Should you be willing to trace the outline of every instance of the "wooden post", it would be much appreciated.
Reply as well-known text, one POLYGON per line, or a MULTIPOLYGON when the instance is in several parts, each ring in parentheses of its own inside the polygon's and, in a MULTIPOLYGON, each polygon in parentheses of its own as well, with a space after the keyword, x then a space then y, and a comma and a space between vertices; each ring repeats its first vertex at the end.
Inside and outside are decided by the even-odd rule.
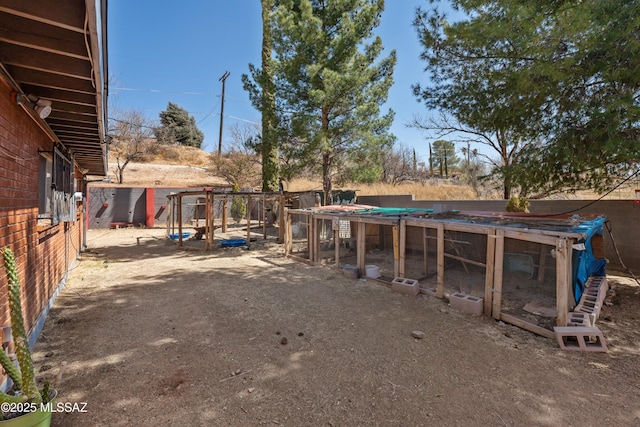
POLYGON ((501 313, 502 289, 503 281, 504 250, 504 230, 496 230, 495 254, 494 263, 495 267, 493 285, 492 308, 492 316, 496 319, 500 319, 501 313))
POLYGON ((335 254, 335 265, 336 267, 340 267, 340 237, 339 220, 338 222, 338 226, 334 231, 334 242, 335 248, 334 246, 335 254))
POLYGON ((292 233, 291 229, 292 227, 291 220, 291 216, 285 207, 282 214, 283 227, 284 231, 283 234, 283 240, 285 248, 285 256, 290 255, 292 248, 292 233))
POLYGON ((556 295, 557 309, 556 326, 567 326, 568 318, 568 304, 569 286, 571 274, 571 258, 570 253, 571 245, 568 239, 558 239, 556 246, 556 295))
POLYGON ((227 227, 228 215, 227 208, 228 200, 226 196, 224 196, 224 198, 222 206, 222 232, 225 233, 227 232, 227 227))
POLYGON ((247 231, 246 244, 249 248, 250 244, 250 240, 251 224, 251 197, 248 193, 247 196, 247 231))
POLYGON ((436 295, 439 299, 444 297, 444 276, 445 258, 444 253, 445 249, 444 240, 444 224, 439 223, 437 227, 437 286, 436 295))
POLYGON ((286 199, 284 195, 281 194, 279 197, 279 202, 278 211, 279 209, 278 218, 279 225, 278 236, 278 243, 283 243, 285 240, 285 203, 286 199))
POLYGON ((167 196, 167 205, 168 209, 166 221, 166 235, 168 238, 171 233, 171 227, 173 216, 172 217, 173 207, 173 197, 169 196, 167 196))
POLYGON ((179 246, 183 246, 182 241, 182 195, 178 195, 178 205, 177 209, 178 209, 177 215, 178 221, 178 242, 179 246))
POLYGON ((485 315, 491 316, 494 286, 494 271, 495 273, 494 265, 495 261, 496 233, 495 229, 490 229, 487 234, 485 278, 484 308, 483 310, 485 315))
POLYGON ((215 239, 215 196, 212 192, 211 194, 210 207, 211 216, 210 233, 210 246, 212 249, 215 239))
POLYGON ((266 212, 267 214, 266 205, 266 197, 263 193, 262 198, 262 207, 263 235, 263 239, 266 240, 267 238, 267 217, 266 212))
POLYGON ((395 277, 400 277, 405 278, 405 269, 406 247, 406 220, 400 220, 399 231, 399 256, 397 270, 395 277))
POLYGON ((423 238, 423 248, 424 270, 424 277, 428 276, 428 251, 429 247, 428 242, 428 230, 427 226, 422 228, 423 238))
POLYGON ((211 210, 212 212, 211 194, 207 191, 205 194, 205 250, 207 251, 211 249, 211 234, 213 229, 212 224, 211 217, 212 215, 211 210))

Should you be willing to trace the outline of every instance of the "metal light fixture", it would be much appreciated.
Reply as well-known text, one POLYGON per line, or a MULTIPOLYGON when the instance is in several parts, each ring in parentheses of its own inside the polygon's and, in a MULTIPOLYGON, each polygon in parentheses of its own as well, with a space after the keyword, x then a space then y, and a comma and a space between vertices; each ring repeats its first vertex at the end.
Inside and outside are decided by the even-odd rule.
POLYGON ((52 101, 40 98, 33 95, 26 95, 18 93, 15 96, 15 102, 20 105, 27 106, 35 111, 41 119, 46 119, 50 115, 52 110, 51 105, 52 105, 52 101))
POLYGON ((51 106, 52 102, 49 100, 42 99, 38 99, 34 108, 38 115, 41 119, 45 119, 50 115, 52 110, 51 106))

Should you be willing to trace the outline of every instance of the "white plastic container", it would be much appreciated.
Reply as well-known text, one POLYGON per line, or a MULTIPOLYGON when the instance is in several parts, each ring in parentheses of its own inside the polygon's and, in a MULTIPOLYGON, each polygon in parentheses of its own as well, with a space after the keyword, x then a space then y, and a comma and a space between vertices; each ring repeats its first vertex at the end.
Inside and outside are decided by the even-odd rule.
POLYGON ((366 277, 376 279, 380 277, 381 277, 380 271, 378 266, 374 265, 366 265, 365 267, 365 271, 366 277))

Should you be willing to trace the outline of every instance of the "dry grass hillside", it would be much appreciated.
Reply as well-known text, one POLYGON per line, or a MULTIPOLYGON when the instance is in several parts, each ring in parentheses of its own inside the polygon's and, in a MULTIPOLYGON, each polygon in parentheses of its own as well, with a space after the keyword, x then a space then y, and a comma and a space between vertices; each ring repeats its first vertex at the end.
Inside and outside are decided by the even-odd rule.
MULTIPOLYGON (((146 187, 191 187, 196 188, 229 184, 223 178, 215 175, 212 169, 212 153, 191 147, 171 146, 160 146, 155 153, 146 157, 144 162, 130 163, 125 169, 123 186, 146 187)), ((343 184, 341 189, 357 190, 358 195, 403 194, 412 194, 418 200, 446 200, 501 199, 498 191, 482 188, 479 195, 470 186, 452 181, 434 179, 424 183, 413 182, 394 185, 381 183, 371 184, 343 184)), ((318 190, 322 188, 321 179, 313 180, 301 178, 285 183, 285 191, 297 191, 318 190)), ((612 192, 605 199, 635 199, 635 188, 640 188, 640 181, 631 183, 612 192)), ((91 186, 118 186, 115 171, 117 163, 116 158, 109 158, 109 182, 92 182, 91 186)), ((554 199, 577 199, 592 200, 600 196, 588 190, 574 194, 562 194, 553 196, 554 199)), ((92 177, 93 181, 100 177, 92 177)))

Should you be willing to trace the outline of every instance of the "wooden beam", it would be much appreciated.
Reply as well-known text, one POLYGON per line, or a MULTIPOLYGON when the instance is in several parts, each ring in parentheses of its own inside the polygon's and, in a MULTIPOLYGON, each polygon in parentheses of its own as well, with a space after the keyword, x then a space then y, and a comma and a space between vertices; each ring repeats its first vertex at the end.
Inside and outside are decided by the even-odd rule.
MULTIPOLYGON (((486 264, 476 261, 467 259, 463 257, 447 253, 444 253, 444 256, 448 258, 457 260, 461 262, 465 268, 466 270, 466 263, 478 266, 484 268, 486 267, 486 264)), ((469 273, 468 271, 467 269, 467 273, 469 273)))
POLYGON ((534 333, 541 336, 555 340, 555 332, 544 328, 526 321, 525 320, 515 316, 503 313, 499 319, 503 321, 534 333))

